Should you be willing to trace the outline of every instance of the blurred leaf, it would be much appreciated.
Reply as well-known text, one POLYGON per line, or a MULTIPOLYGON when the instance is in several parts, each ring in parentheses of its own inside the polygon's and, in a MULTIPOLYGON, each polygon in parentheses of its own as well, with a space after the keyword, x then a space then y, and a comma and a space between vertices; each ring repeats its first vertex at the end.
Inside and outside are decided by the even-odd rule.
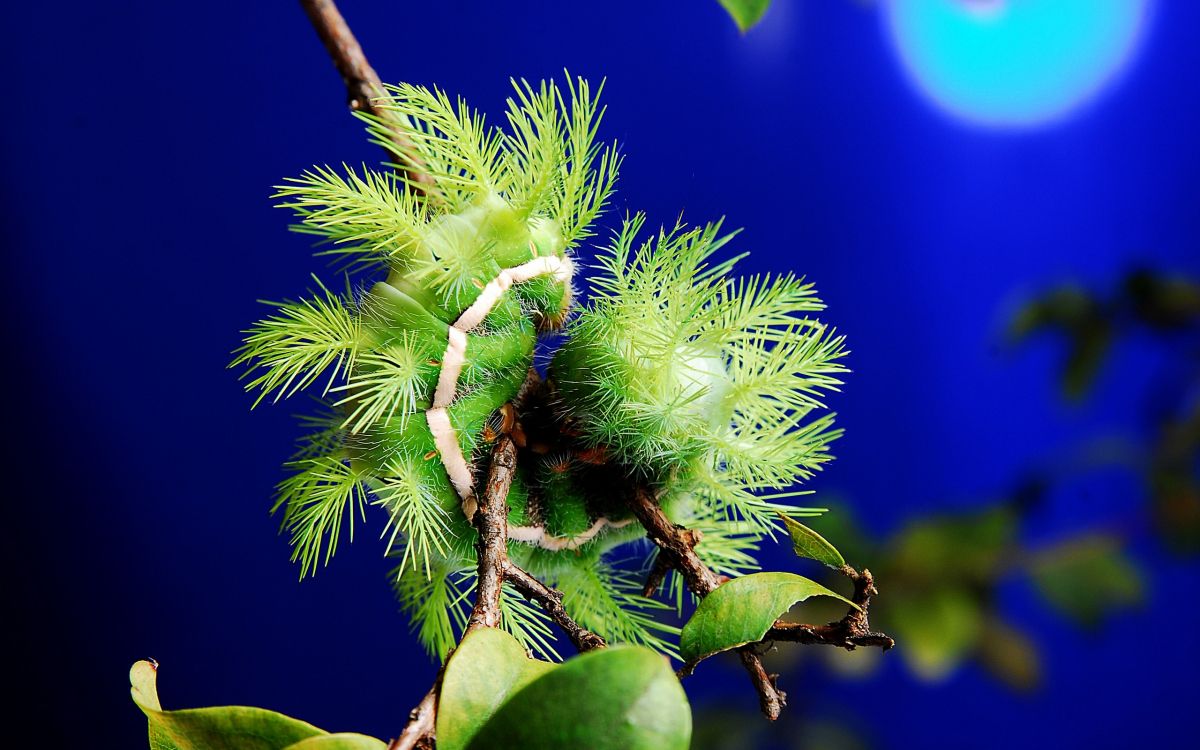
POLYGON ((1008 336, 1013 343, 1020 344, 1032 335, 1050 329, 1071 330, 1089 326, 1091 322, 1100 317, 1101 305, 1089 291, 1077 284, 1065 284, 1026 303, 1015 315, 1009 325, 1008 336))
POLYGON ((691 736, 691 711, 681 685, 665 657, 639 646, 619 645, 582 654, 550 670, 511 696, 479 731, 470 744, 471 750, 488 750, 495 748, 601 750, 687 750, 691 736))
POLYGON ((1200 282, 1186 277, 1167 274, 1143 269, 1129 274, 1125 281, 1125 293, 1130 299, 1134 312, 1142 321, 1151 326, 1165 329, 1178 328, 1200 322, 1200 282))
POLYGON ((968 656, 979 643, 983 621, 980 602, 968 592, 960 588, 946 587, 929 590, 898 593, 893 589, 887 610, 889 630, 893 630, 897 641, 903 645, 898 651, 915 674, 922 679, 933 681, 945 678, 968 656))
POLYGON ((1192 554, 1200 550, 1200 402, 1195 402, 1189 413, 1164 421, 1152 454, 1148 477, 1153 495, 1153 507, 1155 527, 1169 547, 1177 553, 1192 554))
POLYGON ((485 628, 473 632, 465 638, 449 659, 442 682, 438 705, 436 732, 439 750, 458 750, 467 746, 478 731, 509 696, 556 665, 528 658, 526 650, 514 637, 499 629, 485 628))
POLYGON ((1059 330, 1068 340, 1068 353, 1062 376, 1064 393, 1067 397, 1075 399, 1084 395, 1092 383, 1111 342, 1112 334, 1112 311, 1086 289, 1073 284, 1066 284, 1030 302, 1017 313, 1009 327, 1009 339, 1015 343, 1021 343, 1036 333, 1048 330, 1059 330))
POLYGON ((386 745, 379 740, 356 734, 331 735, 309 724, 266 709, 238 706, 231 706, 168 711, 162 711, 156 688, 157 665, 147 661, 138 661, 130 670, 131 694, 134 701, 148 718, 149 744, 153 750, 301 750, 317 750, 382 750, 386 745))
POLYGON ((1022 632, 994 617, 989 617, 984 622, 984 627, 979 646, 979 660, 988 672, 1014 690, 1027 692, 1037 688, 1041 681, 1041 668, 1038 650, 1031 640, 1022 632))
POLYGON ((718 0, 737 24, 740 30, 744 33, 757 24, 770 6, 770 0, 718 0))
POLYGON ((1030 569, 1038 590, 1053 608, 1085 627, 1096 627, 1108 613, 1142 602, 1143 589, 1140 573, 1129 558, 1123 553, 1117 540, 1102 534, 1074 540, 1043 551, 1034 557, 1030 569))
POLYGON ((849 600, 811 580, 791 573, 769 572, 742 576, 722 584, 701 601, 696 611, 681 632, 680 652, 685 662, 694 663, 713 654, 761 640, 776 620, 795 604, 813 596, 829 596, 853 605, 849 600))
POLYGON ((1062 376, 1062 388, 1067 399, 1078 400, 1084 397, 1093 384, 1112 341, 1112 335, 1107 323, 1097 322, 1094 326, 1084 329, 1072 332, 1067 357, 1062 376))
POLYGON ((945 582, 951 580, 975 581, 992 578, 1016 532, 1015 516, 1008 508, 996 507, 961 515, 927 519, 911 523, 896 537, 891 557, 894 568, 904 577, 945 582))
POLYGON ((795 554, 801 557, 815 560, 835 569, 840 569, 845 565, 845 561, 839 551, 825 539, 813 530, 782 513, 779 513, 791 537, 795 554))

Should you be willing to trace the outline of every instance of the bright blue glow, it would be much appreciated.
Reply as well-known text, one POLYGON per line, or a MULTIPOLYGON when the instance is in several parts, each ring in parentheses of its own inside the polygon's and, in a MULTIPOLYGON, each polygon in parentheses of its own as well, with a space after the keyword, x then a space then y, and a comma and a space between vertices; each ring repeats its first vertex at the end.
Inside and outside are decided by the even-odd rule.
POLYGON ((1077 109, 1106 87, 1131 59, 1143 34, 1152 0, 884 0, 884 20, 907 71, 921 89, 942 108, 973 122, 994 125, 1036 125, 1060 119, 1077 109))

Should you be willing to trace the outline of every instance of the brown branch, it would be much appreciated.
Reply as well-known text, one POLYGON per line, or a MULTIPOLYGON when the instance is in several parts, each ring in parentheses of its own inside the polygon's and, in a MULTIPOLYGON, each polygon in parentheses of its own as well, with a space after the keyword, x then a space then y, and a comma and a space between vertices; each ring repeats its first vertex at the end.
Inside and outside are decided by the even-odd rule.
POLYGON ((583 652, 608 646, 606 641, 600 636, 581 626, 571 618, 562 604, 563 594, 547 586, 535 577, 509 560, 505 570, 505 580, 527 599, 540 605, 543 610, 568 636, 578 651, 583 652))
POLYGON ((778 675, 767 673, 759 655, 749 646, 743 646, 737 650, 738 655, 758 694, 761 711, 769 721, 774 721, 779 717, 786 702, 786 693, 778 689, 776 682, 778 675))
POLYGON ((436 714, 438 695, 440 691, 441 672, 433 686, 418 705, 410 712, 409 721, 400 735, 389 743, 386 750, 430 750, 435 747, 436 733, 436 714))
POLYGON ((407 177, 408 184, 420 193, 427 194, 433 190, 434 183, 407 132, 406 124, 393 113, 378 108, 375 103, 387 94, 379 76, 369 63, 360 45, 333 0, 300 0, 301 5, 346 85, 349 109, 374 115, 387 122, 389 132, 387 150, 407 177))
POLYGON ((700 539, 699 532, 675 525, 667 518, 651 492, 640 486, 634 493, 630 506, 635 516, 645 529, 649 538, 659 547, 659 553, 667 564, 682 574, 690 590, 698 597, 703 598, 721 583, 717 575, 703 563, 693 549, 700 539))
MULTIPOLYGON (((698 532, 672 523, 661 509, 652 492, 642 486, 636 489, 629 506, 659 549, 659 557, 647 581, 646 589, 651 592, 658 587, 667 566, 676 570, 682 575, 689 589, 701 599, 721 584, 722 578, 701 561, 694 548, 700 539, 698 532)), ((872 646, 887 650, 894 646, 894 640, 884 634, 869 630, 868 612, 871 596, 878 593, 869 569, 859 572, 845 565, 840 571, 854 582, 855 589, 852 599, 854 605, 841 620, 818 626, 777 621, 760 642, 785 641, 809 644, 832 645, 851 650, 861 646, 872 646)), ((738 649, 738 654, 758 694, 762 711, 769 720, 776 720, 786 702, 786 695, 776 685, 776 676, 767 673, 753 643, 738 649)), ((680 670, 681 677, 687 675, 695 665, 690 663, 680 670)))
POLYGON ((509 436, 501 435, 493 445, 489 474, 485 490, 479 498, 478 507, 473 521, 479 533, 477 544, 478 558, 478 577, 475 604, 466 629, 467 634, 480 627, 499 627, 501 620, 500 597, 507 561, 507 496, 516 471, 516 446, 509 436))
POLYGON ((849 566, 844 566, 840 571, 854 582, 855 591, 851 599, 858 607, 849 609, 846 615, 840 620, 823 625, 812 625, 779 621, 766 634, 763 641, 782 641, 809 644, 829 645, 851 650, 860 647, 877 647, 887 651, 895 645, 894 640, 885 634, 871 631, 868 618, 868 612, 871 597, 878 594, 872 574, 866 568, 860 573, 849 566))
POLYGON ((502 584, 506 581, 527 599, 538 604, 555 623, 560 626, 580 652, 607 646, 605 639, 574 622, 562 604, 563 594, 548 586, 508 558, 507 551, 507 510, 506 499, 516 470, 517 448, 512 437, 506 434, 499 437, 493 447, 488 482, 480 499, 474 522, 479 533, 477 545, 479 560, 476 602, 468 623, 467 632, 482 627, 499 627, 501 619, 500 601, 502 584))

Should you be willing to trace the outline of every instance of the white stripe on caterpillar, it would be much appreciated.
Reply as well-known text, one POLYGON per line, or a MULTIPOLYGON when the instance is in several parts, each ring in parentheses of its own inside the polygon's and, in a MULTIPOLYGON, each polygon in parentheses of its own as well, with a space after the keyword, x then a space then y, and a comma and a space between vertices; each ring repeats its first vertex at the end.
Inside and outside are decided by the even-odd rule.
POLYGON ((544 526, 508 526, 508 538, 513 540, 532 544, 551 551, 573 550, 589 542, 606 527, 620 528, 631 523, 634 519, 630 518, 619 521, 612 521, 605 517, 600 517, 586 530, 577 535, 566 537, 557 537, 548 534, 544 526))
POLYGON ((486 316, 497 303, 505 291, 509 289, 513 282, 507 270, 502 270, 499 275, 485 286, 474 303, 463 312, 453 325, 454 328, 464 332, 469 332, 482 323, 486 316))
POLYGON ((448 344, 442 359, 442 366, 434 396, 433 407, 438 408, 448 407, 456 395, 457 382, 464 364, 467 342, 467 333, 453 326, 448 329, 448 344))
POLYGON ((426 411, 426 419, 437 448, 452 484, 460 497, 471 496, 473 485, 473 476, 459 445, 456 433, 449 419, 448 413, 444 407, 433 407, 426 411))
MULTIPOLYGON (((479 326, 512 285, 529 281, 540 276, 551 275, 561 283, 569 283, 573 274, 573 262, 567 257, 543 256, 512 268, 503 270, 483 288, 479 296, 448 329, 448 339, 432 407, 426 411, 426 418, 438 452, 456 493, 460 496, 462 511, 471 520, 479 507, 473 495, 474 479, 446 410, 457 396, 457 383, 466 359, 467 334, 479 326)), ((508 538, 555 551, 574 549, 590 541, 606 527, 621 528, 633 520, 628 518, 617 523, 601 516, 583 533, 570 537, 549 536, 543 526, 509 526, 508 538)))

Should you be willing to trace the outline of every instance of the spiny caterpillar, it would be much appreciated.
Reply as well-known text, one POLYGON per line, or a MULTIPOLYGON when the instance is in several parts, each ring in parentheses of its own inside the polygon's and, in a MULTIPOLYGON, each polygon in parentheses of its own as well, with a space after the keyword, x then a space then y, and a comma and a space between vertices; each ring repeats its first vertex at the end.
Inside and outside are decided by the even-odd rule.
MULTIPOLYGON (((566 87, 516 82, 507 108, 508 132, 486 126, 482 116, 437 90, 400 84, 377 104, 378 116, 363 116, 374 139, 384 144, 399 121, 413 144, 411 159, 430 180, 417 188, 403 173, 317 167, 279 188, 276 197, 300 218, 296 229, 327 240, 326 253, 346 257, 355 276, 386 272, 384 279, 337 295, 322 284, 309 300, 279 303, 274 314, 251 327, 232 364, 249 366, 247 388, 279 400, 321 382, 329 407, 290 464, 276 500, 303 574, 334 554, 341 530, 372 503, 387 512, 388 554, 399 558, 395 587, 425 646, 443 657, 463 627, 475 570, 475 494, 488 444, 503 430, 521 438, 520 466, 508 498, 510 557, 564 594, 564 603, 582 625, 614 641, 633 641, 673 654, 672 628, 652 616, 667 604, 640 595, 640 581, 611 560, 613 550, 644 536, 624 505, 634 483, 652 487, 668 516, 704 533, 697 551, 713 569, 729 575, 753 570, 756 541, 774 528, 784 491, 829 459, 825 446, 838 435, 818 396, 839 385, 843 340, 808 315, 823 308, 811 287, 793 276, 729 278, 735 259, 710 265, 709 257, 728 241, 717 225, 661 232, 638 245, 642 216, 629 217, 601 256, 588 307, 575 303, 572 250, 593 234, 592 225, 611 194, 621 160, 614 148, 595 143, 601 110, 585 81, 566 87), (529 377, 540 332, 565 334, 545 379, 529 377)), ((550 633, 541 611, 505 591, 504 626, 531 648, 553 656, 550 633)), ((683 588, 675 577, 671 597, 681 606, 683 588)))

